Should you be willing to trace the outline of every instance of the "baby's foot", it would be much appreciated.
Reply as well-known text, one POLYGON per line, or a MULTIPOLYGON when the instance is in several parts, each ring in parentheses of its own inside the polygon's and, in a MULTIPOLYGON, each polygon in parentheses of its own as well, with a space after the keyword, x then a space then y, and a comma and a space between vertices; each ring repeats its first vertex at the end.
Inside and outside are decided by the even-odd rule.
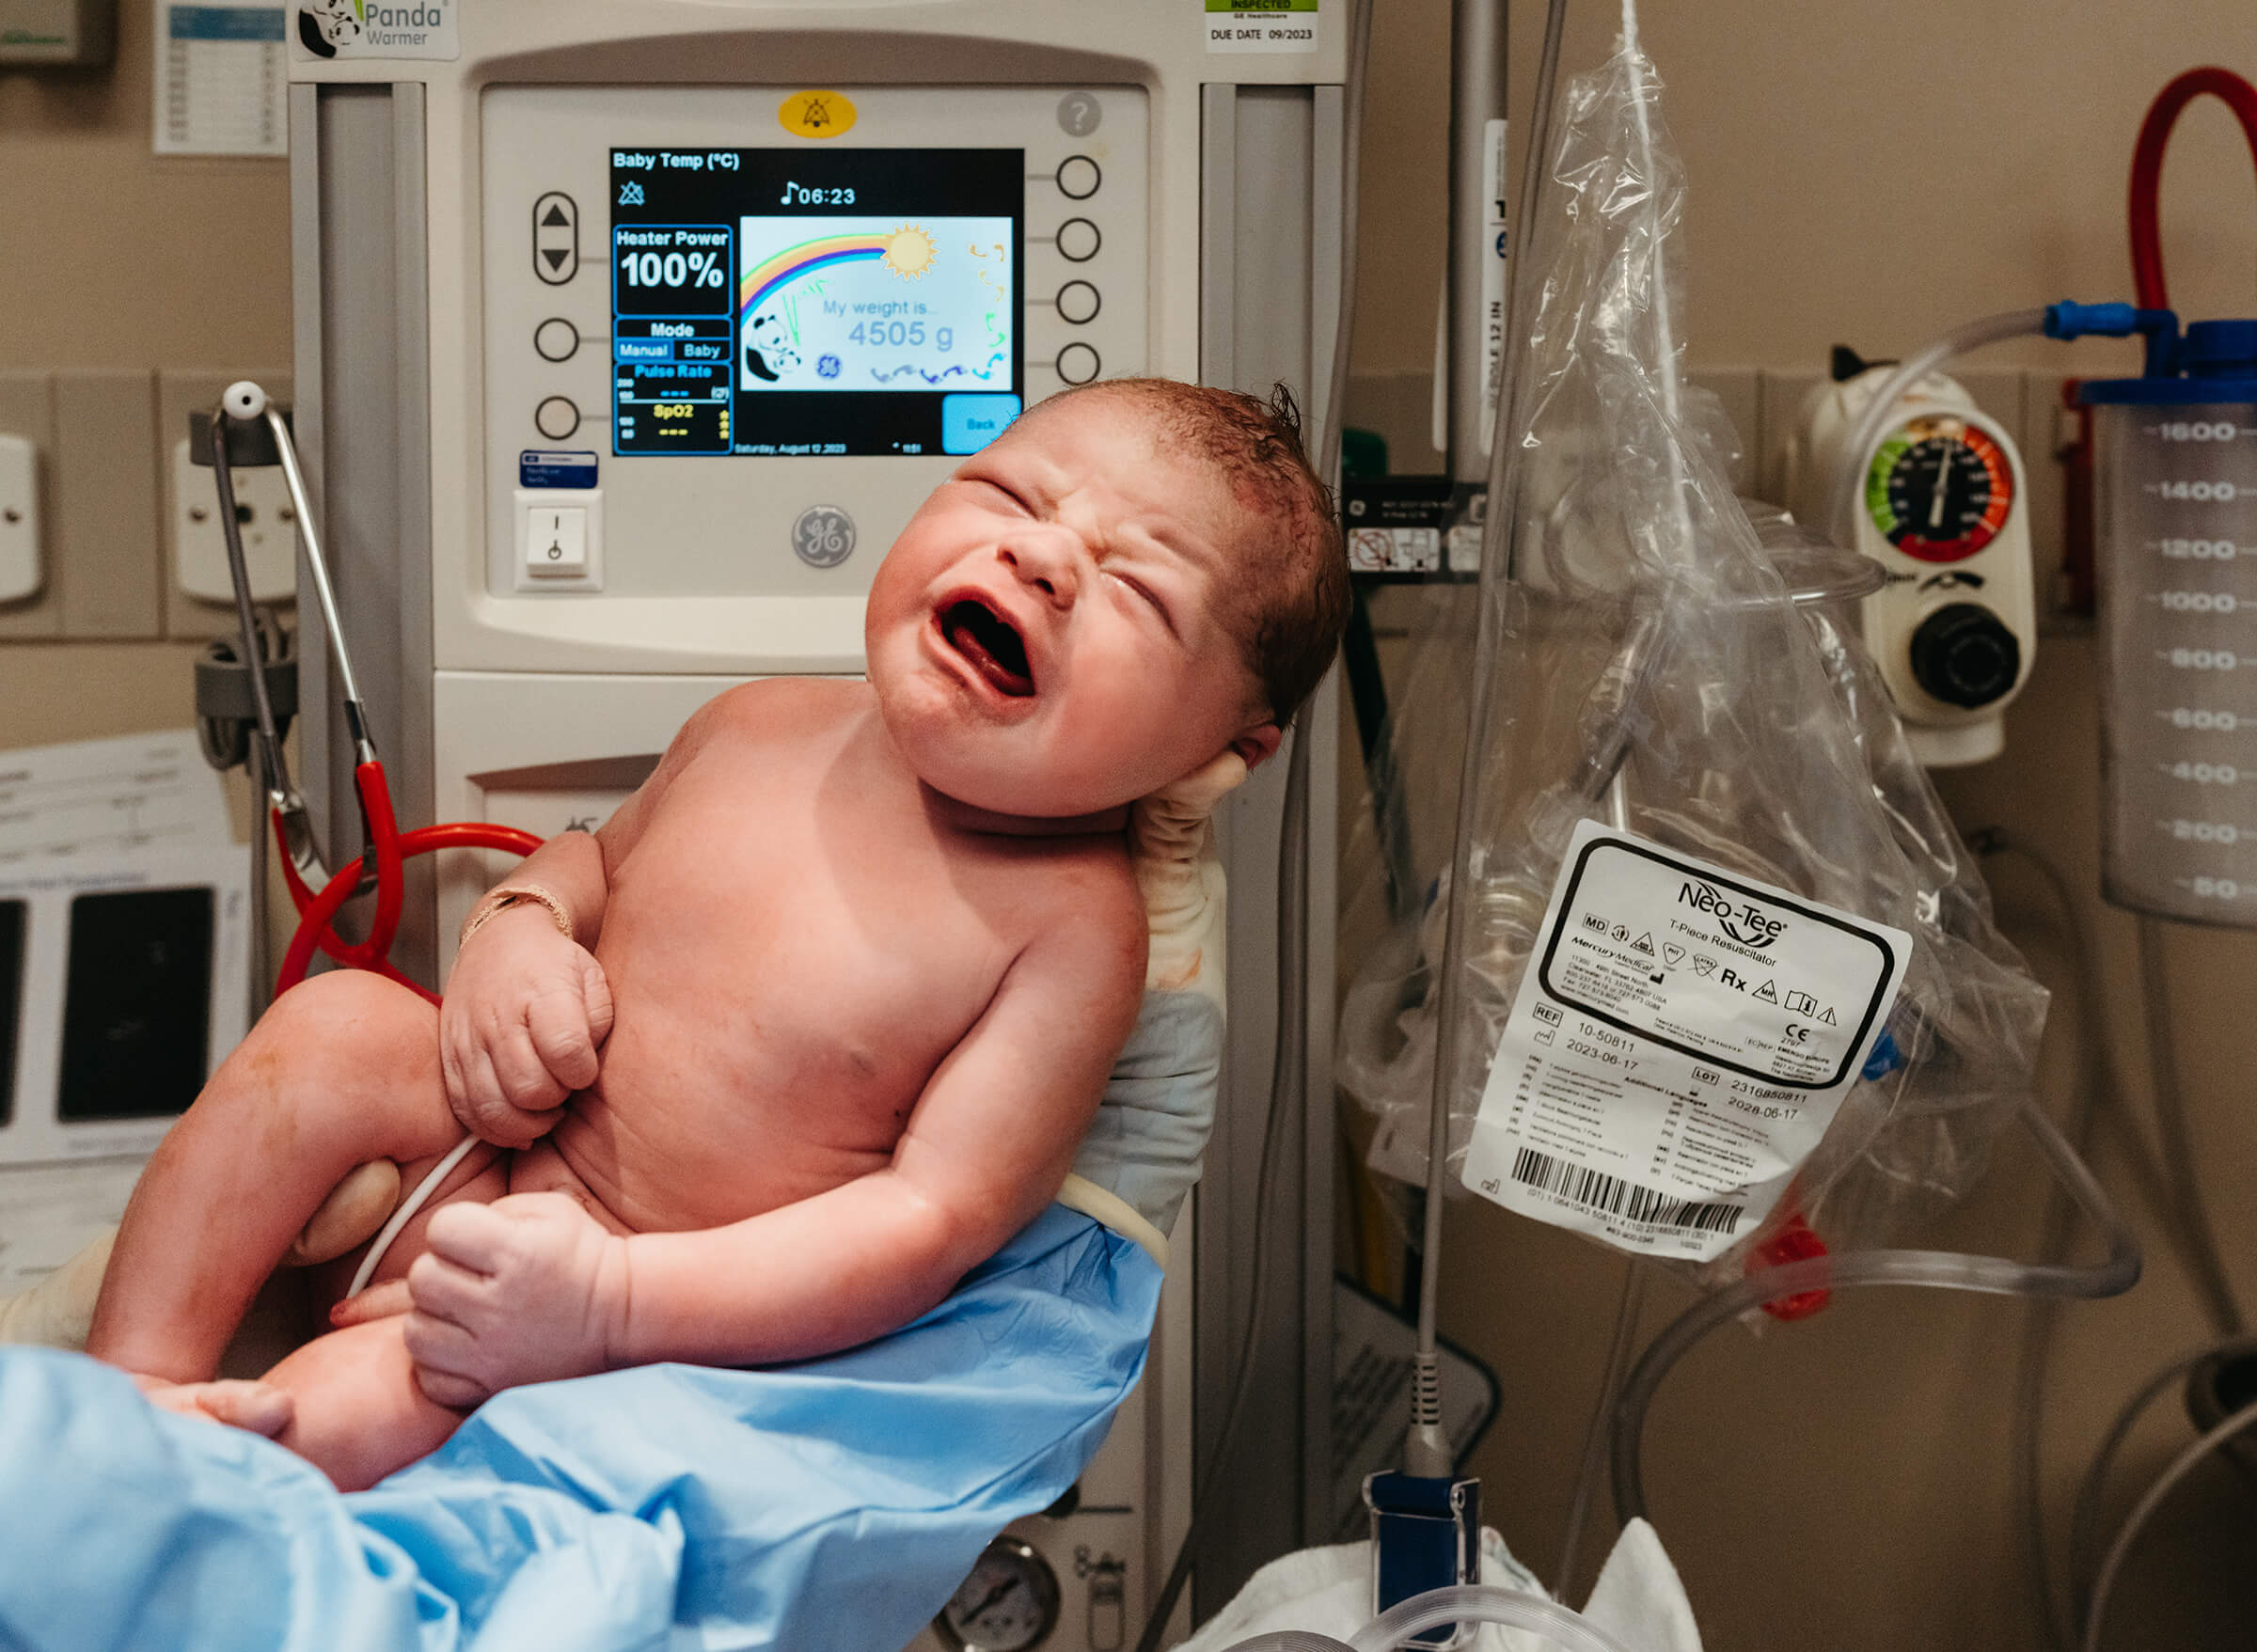
POLYGON ((236 1379, 181 1384, 153 1377, 135 1375, 134 1381, 150 1404, 179 1414, 221 1423, 269 1438, 276 1437, 293 1421, 294 1402, 287 1392, 263 1382, 236 1379))

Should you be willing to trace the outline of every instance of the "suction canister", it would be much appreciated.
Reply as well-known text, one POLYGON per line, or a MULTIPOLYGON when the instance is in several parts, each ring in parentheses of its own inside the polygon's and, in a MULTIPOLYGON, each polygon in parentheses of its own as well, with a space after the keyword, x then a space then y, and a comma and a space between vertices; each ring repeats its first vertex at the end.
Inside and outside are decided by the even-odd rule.
POLYGON ((2257 319, 2194 322, 2182 332, 2172 311, 2139 309, 2138 330, 2147 337, 2146 370, 2138 378, 2085 382, 2078 400, 2093 411, 2096 540, 2102 653, 2103 887, 2111 903, 2159 916, 2225 926, 2257 926, 2257 319))

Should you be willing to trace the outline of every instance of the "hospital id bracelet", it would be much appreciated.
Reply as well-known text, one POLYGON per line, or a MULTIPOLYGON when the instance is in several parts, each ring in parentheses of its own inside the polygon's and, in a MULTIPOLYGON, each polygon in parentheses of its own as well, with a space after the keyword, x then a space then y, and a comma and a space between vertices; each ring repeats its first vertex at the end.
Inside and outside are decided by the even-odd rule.
POLYGON ((489 891, 473 909, 461 929, 457 943, 458 952, 485 924, 500 913, 521 904, 531 903, 540 905, 547 910, 560 934, 568 939, 574 939, 573 920, 561 900, 552 892, 537 885, 505 885, 489 891))

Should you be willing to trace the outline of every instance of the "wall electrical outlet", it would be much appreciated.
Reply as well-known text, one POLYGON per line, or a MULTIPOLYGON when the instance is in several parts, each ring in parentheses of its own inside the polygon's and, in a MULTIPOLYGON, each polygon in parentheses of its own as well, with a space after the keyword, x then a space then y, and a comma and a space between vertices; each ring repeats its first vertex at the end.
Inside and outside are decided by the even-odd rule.
MULTIPOLYGON (((194 464, 185 437, 172 448, 172 551, 178 582, 183 593, 200 602, 231 607, 234 596, 213 470, 194 464)), ((230 473, 252 600, 270 603, 292 600, 295 592, 296 514, 280 466, 235 466, 230 473)))
POLYGON ((35 595, 41 588, 41 531, 39 501, 37 448, 24 436, 0 433, 0 602, 15 602, 35 595))

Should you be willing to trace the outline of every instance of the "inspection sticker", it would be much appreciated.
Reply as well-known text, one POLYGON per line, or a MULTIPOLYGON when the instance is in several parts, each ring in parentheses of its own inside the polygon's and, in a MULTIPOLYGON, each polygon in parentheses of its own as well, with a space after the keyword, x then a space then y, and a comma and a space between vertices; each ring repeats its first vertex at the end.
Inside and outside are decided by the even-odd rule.
POLYGON ((1909 936, 1586 821, 1576 829, 1490 1073, 1461 1174, 1466 1186, 1511 1210, 1645 1254, 1707 1261, 1760 1224, 1822 1137, 1881 1035, 1910 955, 1909 936))
POLYGON ((1208 52, 1314 53, 1318 47, 1319 0, 1205 0, 1206 46, 1208 52))

